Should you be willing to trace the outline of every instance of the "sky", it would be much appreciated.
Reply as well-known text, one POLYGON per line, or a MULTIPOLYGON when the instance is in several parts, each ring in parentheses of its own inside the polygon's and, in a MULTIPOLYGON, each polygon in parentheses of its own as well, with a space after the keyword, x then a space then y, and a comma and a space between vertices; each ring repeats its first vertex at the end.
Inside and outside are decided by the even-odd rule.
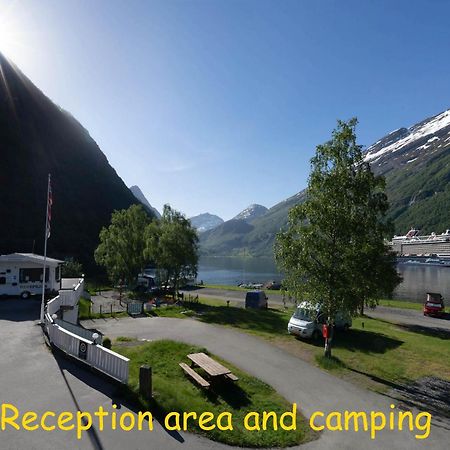
POLYGON ((338 119, 359 118, 357 132, 360 145, 368 146, 393 129, 411 125, 450 107, 450 26, 450 2, 443 0, 403 1, 323 0, 297 1, 231 0, 141 0, 0 0, 0 49, 53 101, 73 114, 89 132, 127 185, 138 184, 153 206, 159 209, 166 203, 190 216, 209 211, 228 220, 253 202, 270 207, 305 188, 315 146, 328 140, 338 119))

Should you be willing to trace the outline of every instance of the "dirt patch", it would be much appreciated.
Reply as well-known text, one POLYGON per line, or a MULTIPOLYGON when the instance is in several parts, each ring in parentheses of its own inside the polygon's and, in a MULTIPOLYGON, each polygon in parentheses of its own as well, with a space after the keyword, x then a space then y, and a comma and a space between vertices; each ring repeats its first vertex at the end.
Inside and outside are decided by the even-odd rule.
POLYGON ((436 418, 444 421, 450 424, 450 381, 444 380, 433 376, 429 376, 417 380, 413 383, 406 385, 399 385, 390 391, 389 395, 400 400, 403 405, 409 408, 414 407, 420 410, 429 412, 436 418))

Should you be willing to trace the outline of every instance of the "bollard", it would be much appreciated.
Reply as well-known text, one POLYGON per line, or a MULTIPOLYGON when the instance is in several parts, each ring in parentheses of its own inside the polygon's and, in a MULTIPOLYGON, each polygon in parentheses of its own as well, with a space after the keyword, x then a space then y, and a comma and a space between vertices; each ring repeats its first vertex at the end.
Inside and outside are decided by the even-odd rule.
POLYGON ((113 306, 111 302, 110 307, 110 314, 112 317, 113 313, 113 306))
POLYGON ((140 367, 139 380, 139 391, 140 395, 142 395, 144 399, 148 400, 152 400, 152 369, 149 365, 144 365, 140 367))
POLYGON ((100 304, 100 315, 102 315, 102 304, 100 304))

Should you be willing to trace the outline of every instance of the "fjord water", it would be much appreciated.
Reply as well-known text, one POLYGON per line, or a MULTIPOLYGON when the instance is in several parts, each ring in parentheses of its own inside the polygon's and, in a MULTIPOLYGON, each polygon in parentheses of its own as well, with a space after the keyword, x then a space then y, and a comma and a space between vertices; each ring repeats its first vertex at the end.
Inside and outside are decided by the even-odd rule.
MULTIPOLYGON (((274 260, 266 257, 256 258, 234 257, 201 257, 199 264, 198 281, 202 280, 207 284, 231 285, 235 286, 241 283, 264 283, 270 280, 281 281, 282 275, 277 270, 274 260)), ((450 298, 450 267, 445 267, 410 265, 401 264, 396 267, 404 280, 395 291, 394 298, 401 300, 407 300, 419 302, 423 301, 427 292, 440 292, 446 300, 450 298)))

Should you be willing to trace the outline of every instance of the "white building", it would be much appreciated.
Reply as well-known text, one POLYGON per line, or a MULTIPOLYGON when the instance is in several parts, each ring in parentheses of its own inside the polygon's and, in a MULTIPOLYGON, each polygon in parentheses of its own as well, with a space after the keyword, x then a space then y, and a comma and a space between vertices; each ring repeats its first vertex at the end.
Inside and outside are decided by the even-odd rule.
MULTIPOLYGON (((0 255, 0 295, 11 296, 19 296, 24 299, 34 295, 42 293, 42 282, 44 258, 43 256, 30 253, 15 253, 6 255, 0 255)), ((46 268, 45 285, 46 291, 58 291, 61 286, 61 265, 63 261, 46 257, 46 268)))

